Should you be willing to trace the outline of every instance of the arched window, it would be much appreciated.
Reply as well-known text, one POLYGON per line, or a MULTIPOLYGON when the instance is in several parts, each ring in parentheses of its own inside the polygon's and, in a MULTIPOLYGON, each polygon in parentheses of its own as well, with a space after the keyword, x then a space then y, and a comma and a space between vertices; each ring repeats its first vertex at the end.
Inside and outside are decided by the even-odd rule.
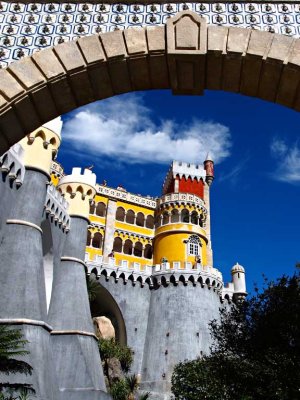
POLYGON ((90 206, 89 214, 90 212, 90 214, 94 214, 95 212, 95 204, 93 201, 90 206))
POLYGON ((136 221, 136 225, 143 227, 144 227, 145 219, 144 214, 140 212, 137 214, 136 221))
POLYGON ((135 217, 135 213, 131 210, 128 210, 126 214, 126 222, 130 224, 134 224, 135 217))
POLYGON ((99 250, 102 246, 102 234, 98 232, 96 232, 93 237, 92 243, 92 247, 99 248, 99 250))
POLYGON ((124 244, 123 253, 125 254, 132 255, 132 253, 133 245, 131 240, 127 239, 124 244))
POLYGON ((183 209, 181 212, 181 222, 187 223, 191 222, 190 221, 189 211, 187 209, 183 209))
POLYGON ((106 212, 106 206, 103 202, 99 202, 97 205, 96 210, 96 215, 99 216, 104 217, 106 212))
POLYGON ((134 248, 134 256, 141 257, 142 257, 143 248, 142 243, 138 242, 136 242, 134 248))
POLYGON ((179 222, 179 213, 177 209, 173 209, 175 210, 172 210, 171 217, 171 223, 175 223, 179 222))
POLYGON ((193 211, 191 215, 191 223, 197 225, 198 225, 198 215, 196 211, 193 211))
POLYGON ((188 240, 187 245, 188 256, 189 255, 200 256, 200 251, 201 243, 200 238, 196 235, 191 235, 188 240))
POLYGON ((148 215, 146 219, 146 227, 150 229, 153 229, 154 227, 154 217, 152 215, 148 215))
POLYGON ((161 220, 161 215, 156 215, 155 220, 155 227, 157 228, 161 226, 162 218, 161 220))
POLYGON ((125 209, 121 207, 118 207, 116 213, 116 220, 120 221, 124 221, 125 219, 125 209))
POLYGON ((152 246, 149 244, 148 243, 145 247, 144 252, 144 258, 151 259, 152 259, 152 246))
POLYGON ((163 214, 162 224, 164 225, 169 223, 170 220, 169 215, 169 214, 166 210, 163 214))
POLYGON ((116 252, 121 253, 122 251, 122 239, 119 237, 115 237, 114 240, 113 247, 113 251, 116 252))
POLYGON ((90 246, 91 244, 91 233, 88 229, 87 233, 87 237, 86 246, 90 246))

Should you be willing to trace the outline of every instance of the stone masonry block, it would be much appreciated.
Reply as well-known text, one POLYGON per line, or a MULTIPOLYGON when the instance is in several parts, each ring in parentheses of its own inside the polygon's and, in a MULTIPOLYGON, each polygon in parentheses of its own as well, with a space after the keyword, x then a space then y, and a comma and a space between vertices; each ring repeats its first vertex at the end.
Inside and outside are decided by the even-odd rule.
POLYGON ((280 104, 284 105, 288 107, 293 107, 297 92, 299 90, 300 76, 300 69, 293 67, 285 65, 282 72, 277 94, 276 102, 280 104))
POLYGON ((13 99, 19 96, 25 92, 25 90, 18 82, 9 72, 8 70, 4 69, 0 69, 0 80, 1 84, 0 91, 1 93, 8 101, 13 99))
POLYGON ((163 26, 157 26, 153 27, 147 27, 146 29, 146 33, 149 53, 164 53, 166 48, 165 33, 165 27, 163 26))
POLYGON ((126 57, 127 54, 122 32, 120 31, 113 31, 115 32, 110 32, 102 34, 100 36, 106 55, 108 60, 117 59, 126 57))
POLYGON ((55 118, 59 114, 56 108, 56 106, 48 86, 43 86, 32 91, 31 96, 33 102, 35 107, 36 108, 41 120, 41 124, 49 121, 55 118))
POLYGON ((41 119, 37 113, 37 110, 28 95, 19 100, 15 101, 14 106, 15 109, 21 123, 24 129, 24 131, 29 132, 29 133, 36 129, 40 126, 42 125, 41 119))
POLYGON ((223 56, 226 52, 226 48, 228 32, 228 28, 219 26, 208 26, 208 42, 206 62, 206 88, 208 89, 217 90, 221 89, 222 83, 222 75, 224 56, 223 56))
POLYGON ((140 58, 134 57, 136 58, 129 59, 128 63, 130 72, 130 76, 132 84, 134 90, 146 90, 151 88, 150 78, 149 73, 148 61, 145 57, 141 56, 140 58))
POLYGON ((167 53, 171 54, 180 52, 182 54, 206 54, 207 48, 207 26, 206 19, 191 11, 183 11, 178 13, 175 17, 168 19, 166 26, 167 32, 167 53))
POLYGON ((297 68, 299 68, 300 66, 300 39, 296 39, 294 42, 292 47, 291 48, 288 58, 287 63, 289 66, 293 66, 297 68))
POLYGON ((94 101, 93 93, 89 79, 89 77, 87 71, 79 71, 79 72, 72 74, 69 79, 74 94, 76 99, 76 104, 79 106, 87 104, 93 101, 94 101))
POLYGON ((133 56, 137 55, 139 56, 148 54, 147 53, 147 49, 146 34, 145 29, 137 28, 138 29, 133 28, 132 29, 128 29, 124 30, 124 36, 128 54, 129 56, 133 56))
POLYGON ((91 36, 86 36, 82 37, 78 40, 78 44, 81 50, 85 60, 88 66, 98 63, 104 62, 105 60, 105 55, 100 41, 99 36, 95 35, 91 36))
POLYGON ((283 66, 284 65, 272 62, 264 61, 260 77, 258 92, 258 97, 265 100, 269 101, 274 102, 277 96, 277 91, 283 66))
POLYGON ((234 27, 230 27, 228 33, 227 43, 226 50, 227 54, 231 53, 235 53, 243 55, 245 55, 248 45, 250 35, 251 31, 243 28, 234 27))
POLYGON ((92 85, 93 95, 96 100, 98 100, 113 96, 113 91, 110 78, 108 71, 107 63, 102 63, 95 66, 95 64, 92 68, 88 68, 88 72, 92 85))
POLYGON ((251 96, 257 95, 263 58, 265 58, 270 47, 274 35, 269 32, 265 32, 253 30, 251 32, 247 51, 243 61, 241 81, 240 91, 244 94, 251 96))
POLYGON ((68 73, 71 73, 79 70, 85 68, 85 62, 81 53, 77 45, 77 42, 73 41, 68 41, 70 42, 63 43, 56 46, 55 46, 54 50, 60 61, 63 65, 65 69, 68 73))
POLYGON ((150 54, 149 63, 150 74, 151 86, 154 89, 166 89, 170 87, 169 79, 169 75, 166 56, 165 55, 155 54, 150 54))
POLYGON ((11 146, 16 143, 23 138, 26 134, 31 132, 25 132, 19 120, 15 111, 10 107, 8 109, 3 112, 0 116, 0 132, 6 137, 9 144, 9 146, 11 146))
POLYGON ((294 39, 291 37, 283 35, 275 34, 269 51, 267 56, 267 60, 269 61, 281 63, 285 62, 285 61, 288 57, 292 44, 293 46, 294 39))
POLYGON ((213 52, 222 53, 220 54, 225 54, 228 34, 228 28, 226 27, 220 26, 216 26, 210 25, 212 26, 208 26, 207 39, 207 51, 208 53, 213 52))
POLYGON ((65 71, 64 70, 62 66, 52 48, 48 48, 50 49, 45 49, 41 51, 37 52, 33 54, 32 58, 39 68, 41 70, 42 70, 47 79, 50 80, 59 76, 63 75, 65 71))
POLYGON ((265 57, 271 45, 274 35, 271 33, 262 31, 254 30, 249 31, 251 32, 248 47, 246 56, 254 56, 252 57, 260 58, 265 57))
POLYGON ((116 61, 113 61, 108 64, 109 69, 109 73, 111 80, 113 88, 114 93, 117 94, 126 93, 131 91, 132 90, 130 77, 126 60, 120 60, 116 61))
POLYGON ((55 102, 56 107, 59 113, 59 114, 63 114, 72 110, 76 108, 76 102, 73 95, 69 82, 66 76, 57 79, 49 84, 50 90, 55 102))
POLYGON ((171 86, 174 94, 202 94, 204 87, 205 63, 205 56, 207 49, 207 24, 205 18, 199 16, 199 15, 189 11, 183 11, 167 21, 167 52, 171 86))
POLYGON ((40 71, 33 62, 31 57, 26 57, 16 62, 11 64, 8 69, 12 74, 16 76, 18 80, 22 82, 23 86, 27 88, 27 89, 31 89, 41 84, 45 83, 46 79, 45 78, 40 71))

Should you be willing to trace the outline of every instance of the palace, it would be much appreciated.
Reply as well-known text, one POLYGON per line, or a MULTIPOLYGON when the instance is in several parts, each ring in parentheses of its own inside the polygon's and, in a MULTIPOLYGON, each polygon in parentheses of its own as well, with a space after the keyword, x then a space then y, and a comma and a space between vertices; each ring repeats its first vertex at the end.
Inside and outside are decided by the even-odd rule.
POLYGON ((0 191, 3 201, 0 223, 2 273, 0 277, 1 293, 0 311, 5 321, 21 327, 29 342, 30 360, 34 366, 31 379, 40 399, 56 399, 81 400, 80 393, 84 390, 86 399, 108 399, 91 316, 109 318, 115 330, 116 340, 131 347, 134 353, 132 372, 140 376, 140 390, 151 392, 155 399, 169 399, 171 394, 171 377, 174 366, 182 360, 195 358, 209 352, 211 343, 208 322, 219 317, 219 308, 246 295, 245 269, 237 263, 232 269, 232 282, 224 286, 222 274, 213 264, 210 219, 210 191, 214 176, 214 163, 209 153, 202 165, 173 161, 163 183, 162 195, 156 198, 129 193, 124 187, 111 188, 105 183, 97 184, 95 174, 89 169, 73 168, 71 175, 65 175, 62 166, 55 161, 61 141, 62 120, 57 118, 34 131, 11 148, 0 160, 1 174, 0 191), (86 274, 90 274, 99 283, 95 300, 89 305, 86 286, 86 274), (23 295, 10 297, 13 288, 23 295))

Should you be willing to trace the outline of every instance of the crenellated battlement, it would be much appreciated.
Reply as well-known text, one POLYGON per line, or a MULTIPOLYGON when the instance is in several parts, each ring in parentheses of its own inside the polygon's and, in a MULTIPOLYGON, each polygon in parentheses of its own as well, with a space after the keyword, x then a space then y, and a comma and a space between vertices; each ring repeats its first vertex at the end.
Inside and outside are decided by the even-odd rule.
POLYGON ((25 174, 25 167, 23 162, 24 160, 24 150, 20 143, 18 143, 11 147, 9 151, 4 154, 0 159, 0 171, 6 174, 6 178, 11 182, 14 181, 17 187, 21 186, 23 182, 25 174))
POLYGON ((51 222, 57 223, 64 231, 68 232, 70 228, 70 218, 68 212, 69 204, 54 186, 50 184, 47 189, 47 195, 45 203, 45 213, 49 219, 50 218, 51 222))

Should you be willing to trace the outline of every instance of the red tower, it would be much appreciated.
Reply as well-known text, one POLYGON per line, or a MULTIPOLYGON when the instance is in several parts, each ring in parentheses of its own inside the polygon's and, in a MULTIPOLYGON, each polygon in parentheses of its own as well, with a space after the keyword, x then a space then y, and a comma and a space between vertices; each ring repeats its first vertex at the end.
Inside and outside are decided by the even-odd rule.
MULTIPOLYGON (((172 193, 187 193, 194 194, 198 196, 203 199, 204 197, 204 187, 206 181, 209 185, 208 180, 207 171, 209 174, 213 174, 213 161, 204 161, 204 167, 200 164, 192 164, 181 162, 173 161, 165 179, 163 186, 163 194, 172 193), (212 164, 207 164, 208 171, 206 168, 206 162, 212 163, 212 164)), ((210 178, 209 178, 212 183, 211 176, 210 178)))

